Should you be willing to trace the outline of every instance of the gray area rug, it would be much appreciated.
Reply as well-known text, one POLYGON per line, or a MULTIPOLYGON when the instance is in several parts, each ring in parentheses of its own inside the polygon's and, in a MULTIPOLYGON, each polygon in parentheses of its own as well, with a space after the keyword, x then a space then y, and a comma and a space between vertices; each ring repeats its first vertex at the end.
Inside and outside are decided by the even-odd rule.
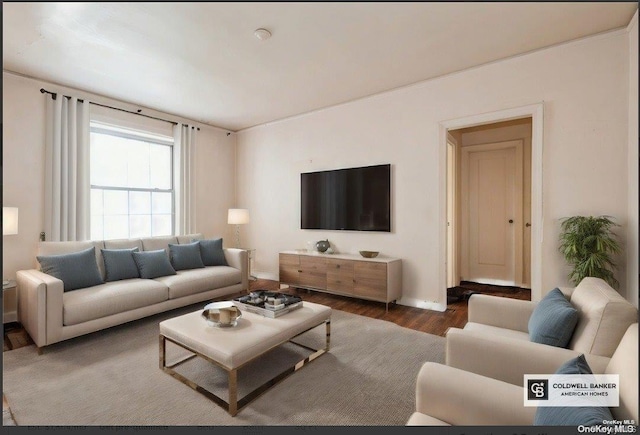
MULTIPOLYGON (((415 380, 421 365, 427 361, 444 362, 445 338, 404 328, 389 322, 333 310, 331 328, 331 350, 268 390, 233 417, 210 400, 159 369, 158 360, 158 323, 162 320, 199 309, 197 304, 49 346, 40 356, 33 345, 3 353, 3 389, 17 425, 76 426, 193 426, 248 425, 269 426, 277 425, 300 426, 377 426, 404 425, 415 408, 415 380)), ((239 371, 239 396, 261 384, 310 352, 287 343, 239 371)), ((226 373, 198 357, 176 369, 226 399, 226 373)), ((324 325, 301 336, 297 342, 321 348, 324 338, 324 325)), ((168 344, 168 363, 186 352, 168 344)))

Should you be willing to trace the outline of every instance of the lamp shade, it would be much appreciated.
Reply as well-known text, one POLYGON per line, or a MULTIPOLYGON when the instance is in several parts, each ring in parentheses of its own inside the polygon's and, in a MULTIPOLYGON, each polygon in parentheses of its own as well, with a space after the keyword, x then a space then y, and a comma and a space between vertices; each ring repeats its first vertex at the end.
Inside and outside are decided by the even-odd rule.
POLYGON ((250 221, 249 217, 249 213, 247 209, 228 209, 228 224, 246 224, 250 221))
POLYGON ((14 235, 18 234, 18 207, 3 207, 3 235, 14 235))

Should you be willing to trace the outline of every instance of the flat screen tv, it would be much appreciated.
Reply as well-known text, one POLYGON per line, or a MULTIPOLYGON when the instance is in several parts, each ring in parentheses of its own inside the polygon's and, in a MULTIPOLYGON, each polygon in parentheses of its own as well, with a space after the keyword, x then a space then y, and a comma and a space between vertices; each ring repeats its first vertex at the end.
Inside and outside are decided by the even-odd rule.
POLYGON ((312 172, 301 173, 301 229, 342 230, 391 232, 391 209, 390 205, 391 193, 391 187, 390 164, 312 172))

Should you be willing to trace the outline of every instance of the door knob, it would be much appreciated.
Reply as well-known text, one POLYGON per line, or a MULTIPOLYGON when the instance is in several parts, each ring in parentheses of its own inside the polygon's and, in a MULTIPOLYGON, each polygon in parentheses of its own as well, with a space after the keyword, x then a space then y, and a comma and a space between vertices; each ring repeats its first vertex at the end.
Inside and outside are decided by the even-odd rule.
POLYGON ((511 219, 507 222, 512 223, 514 222, 513 219, 511 219))
POLYGON ((527 222, 525 225, 526 227, 530 227, 531 225, 531 224, 527 222))

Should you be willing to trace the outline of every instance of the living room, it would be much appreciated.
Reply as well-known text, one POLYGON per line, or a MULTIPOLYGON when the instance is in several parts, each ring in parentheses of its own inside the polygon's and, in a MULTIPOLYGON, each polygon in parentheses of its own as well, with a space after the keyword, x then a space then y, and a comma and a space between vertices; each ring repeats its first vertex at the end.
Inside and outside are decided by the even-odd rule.
MULTIPOLYGON (((381 37, 397 31, 397 23, 419 13, 427 20, 430 4, 409 4, 397 10, 392 4, 247 5, 201 4, 168 7, 152 3, 118 12, 117 4, 73 7, 54 3, 37 13, 36 4, 3 3, 3 205, 19 209, 19 234, 3 237, 3 278, 15 279, 17 271, 36 268, 36 248, 46 225, 45 145, 47 136, 47 110, 53 96, 40 90, 90 101, 91 120, 173 137, 173 123, 197 127, 192 185, 194 229, 181 234, 200 233, 206 238, 222 237, 226 247, 235 247, 235 226, 228 223, 228 209, 248 209, 250 222, 240 227, 242 247, 251 247, 251 274, 261 279, 279 281, 279 252, 308 248, 308 242, 328 239, 334 252, 348 254, 369 249, 402 261, 402 294, 396 304, 443 313, 447 308, 445 183, 446 130, 527 117, 532 117, 532 258, 531 301, 539 301, 553 288, 570 286, 567 266, 558 248, 561 218, 574 215, 611 215, 621 226, 616 230, 623 250, 616 260, 620 296, 638 307, 638 57, 637 3, 597 3, 549 4, 536 10, 535 35, 518 30, 535 15, 511 5, 461 4, 445 13, 449 27, 464 18, 471 23, 510 13, 516 24, 504 28, 501 39, 483 40, 481 26, 467 32, 463 44, 480 41, 477 58, 459 59, 437 48, 428 61, 420 63, 410 51, 395 47, 413 40, 405 33, 399 43, 381 37), (300 226, 300 173, 390 163, 392 169, 391 230, 387 232, 302 230, 300 226), (247 39, 239 43, 255 67, 241 70, 234 64, 219 73, 244 79, 245 88, 229 90, 210 82, 219 80, 206 64, 189 64, 193 58, 222 56, 230 62, 236 54, 227 52, 229 40, 195 44, 185 36, 185 46, 171 45, 172 32, 155 29, 152 38, 128 27, 127 13, 150 22, 174 16, 189 35, 210 25, 201 18, 219 15, 218 28, 234 28, 247 17, 247 39), (378 59, 375 67, 389 66, 389 72, 341 83, 341 77, 353 77, 353 65, 382 55, 397 51, 406 56, 400 64, 378 59), (306 33, 284 35, 288 20, 329 25, 341 13, 344 17, 320 37, 291 46, 306 33), (332 30, 371 40, 362 52, 340 50, 340 40, 331 35, 332 30), (424 68, 386 88, 374 87, 391 71, 417 63, 424 68), (265 90, 277 85, 277 76, 291 88, 281 97, 265 90), (272 37, 263 41, 253 36, 254 29, 269 28, 272 37), (65 67, 74 56, 80 59, 75 77, 65 67), (555 11, 572 25, 543 20, 555 11), (169 47, 163 58, 150 58, 147 53, 159 53, 162 45, 169 47), (111 20, 115 23, 104 35, 99 28, 111 20), (289 70, 277 69, 287 52, 287 59, 289 70), (379 20, 384 32, 365 26, 379 20), (79 55, 89 47, 97 51, 94 56, 79 55), (243 100, 247 94, 258 94, 262 100, 243 100), (517 39, 519 43, 507 47, 498 43, 517 39), (296 94, 309 100, 292 100, 296 94)), ((424 33, 414 33, 413 39, 428 38, 424 33)))

